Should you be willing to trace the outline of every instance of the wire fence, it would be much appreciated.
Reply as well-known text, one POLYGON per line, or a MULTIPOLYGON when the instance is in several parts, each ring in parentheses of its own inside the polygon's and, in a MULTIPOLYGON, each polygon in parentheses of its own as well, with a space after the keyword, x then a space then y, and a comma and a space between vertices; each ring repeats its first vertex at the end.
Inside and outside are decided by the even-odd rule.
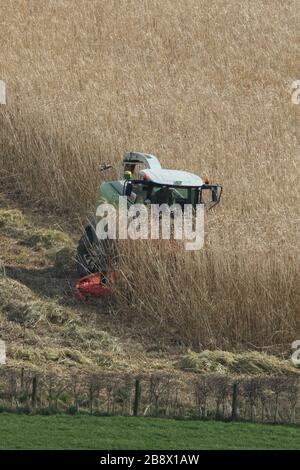
POLYGON ((300 424, 300 377, 296 376, 251 377, 235 377, 215 374, 201 375, 187 374, 186 376, 162 373, 143 375, 108 373, 71 373, 67 376, 50 373, 38 373, 22 368, 0 367, 0 411, 10 411, 22 413, 39 413, 43 414, 62 413, 76 414, 81 413, 101 416, 107 415, 146 416, 241 421, 300 424))

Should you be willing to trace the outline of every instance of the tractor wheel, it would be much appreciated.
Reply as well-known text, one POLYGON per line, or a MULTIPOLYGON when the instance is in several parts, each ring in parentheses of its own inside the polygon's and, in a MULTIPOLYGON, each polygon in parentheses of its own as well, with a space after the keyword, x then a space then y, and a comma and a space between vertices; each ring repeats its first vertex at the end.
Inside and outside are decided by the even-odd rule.
POLYGON ((76 262, 78 275, 82 277, 98 272, 98 264, 100 252, 99 241, 98 243, 93 225, 89 224, 85 229, 84 233, 80 239, 77 248, 76 262))

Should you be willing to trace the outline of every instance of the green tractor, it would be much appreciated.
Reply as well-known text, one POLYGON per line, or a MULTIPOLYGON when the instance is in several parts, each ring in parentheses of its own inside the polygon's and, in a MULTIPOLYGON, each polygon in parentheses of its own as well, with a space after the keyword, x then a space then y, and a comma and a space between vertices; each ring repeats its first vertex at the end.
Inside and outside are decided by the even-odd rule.
MULTIPOLYGON (((154 155, 137 152, 127 152, 124 157, 118 170, 118 179, 104 182, 100 186, 97 194, 96 207, 104 202, 112 204, 116 207, 118 205, 120 196, 126 196, 128 208, 135 203, 144 204, 148 206, 152 204, 166 204, 170 207, 175 204, 179 204, 184 211, 185 204, 191 204, 195 209, 197 204, 205 204, 209 209, 219 203, 222 190, 220 185, 211 183, 206 179, 202 180, 200 176, 184 171, 163 169, 158 159, 154 155)), ((101 260, 111 258, 115 256, 113 245, 97 238, 96 228, 98 220, 96 213, 86 226, 78 245, 76 261, 79 276, 83 277, 101 271, 101 260)), ((112 168, 111 165, 104 165, 99 168, 103 171, 112 168)))

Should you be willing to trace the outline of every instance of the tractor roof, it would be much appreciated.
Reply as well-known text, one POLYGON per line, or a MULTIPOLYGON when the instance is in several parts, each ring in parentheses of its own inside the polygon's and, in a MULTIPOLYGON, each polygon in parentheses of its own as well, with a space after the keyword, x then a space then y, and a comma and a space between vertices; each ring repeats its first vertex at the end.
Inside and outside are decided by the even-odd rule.
POLYGON ((198 176, 194 174, 184 171, 164 169, 158 169, 145 169, 140 172, 140 177, 157 184, 163 185, 182 186, 194 187, 198 187, 203 185, 202 179, 198 176))
POLYGON ((162 169, 159 160, 154 155, 138 152, 126 152, 124 156, 119 174, 121 178, 124 173, 124 165, 128 164, 143 163, 146 168, 140 171, 140 177, 157 184, 164 185, 175 186, 198 187, 203 185, 202 179, 197 175, 184 171, 166 169, 162 169))

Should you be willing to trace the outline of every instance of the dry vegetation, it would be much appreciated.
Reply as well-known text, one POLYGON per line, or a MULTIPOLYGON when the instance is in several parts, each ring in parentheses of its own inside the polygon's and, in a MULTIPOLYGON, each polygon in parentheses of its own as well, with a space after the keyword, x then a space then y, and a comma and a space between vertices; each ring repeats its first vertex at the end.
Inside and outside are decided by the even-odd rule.
POLYGON ((206 246, 201 252, 192 254, 165 248, 157 253, 157 247, 148 244, 146 249, 138 244, 130 260, 125 259, 126 287, 119 296, 118 315, 134 320, 157 335, 172 337, 195 348, 267 348, 289 352, 290 343, 300 335, 299 214, 299 144, 300 108, 291 104, 290 87, 292 81, 299 78, 299 5, 297 1, 238 1, 158 0, 144 1, 122 0, 106 2, 101 0, 15 1, 2 0, 0 8, 0 77, 7 83, 8 105, 1 108, 0 172, 2 187, 41 207, 62 212, 69 218, 82 217, 93 205, 100 177, 95 170, 99 162, 118 161, 124 150, 141 150, 158 155, 164 166, 190 170, 213 178, 224 185, 224 196, 221 206, 214 212, 206 215, 206 246))
MULTIPOLYGON (((12 202, 0 194, 0 336, 7 344, 7 361, 5 369, 9 375, 10 371, 28 370, 33 374, 43 374, 48 373, 66 378, 71 372, 79 379, 77 375, 86 372, 98 375, 110 371, 122 375, 158 371, 168 373, 171 369, 174 373, 181 352, 174 348, 161 350, 161 339, 148 334, 141 337, 139 329, 126 326, 126 318, 117 315, 110 303, 97 301, 84 303, 76 301, 73 294, 76 277, 74 258, 74 240, 66 232, 49 227, 46 216, 15 208, 17 202, 12 202)), ((286 364, 282 361, 278 373, 286 364)), ((56 222, 60 219, 55 217, 56 222)))
MULTIPOLYGON (((64 232, 46 227, 42 227, 45 217, 38 215, 39 223, 30 211, 26 214, 19 209, 9 207, 16 205, 0 194, 0 337, 7 343, 7 363, 4 374, 22 375, 22 370, 28 370, 32 376, 48 374, 66 379, 72 374, 82 385, 86 385, 86 375, 94 375, 101 381, 109 371, 124 379, 128 373, 130 377, 160 373, 162 377, 170 375, 180 377, 184 381, 194 373, 215 373, 228 376, 271 375, 299 376, 299 371, 287 360, 257 352, 236 353, 217 351, 204 351, 198 354, 183 347, 174 346, 172 333, 160 335, 154 335, 157 327, 145 329, 137 317, 134 324, 128 325, 127 316, 117 314, 117 305, 115 301, 102 303, 98 301, 84 303, 76 301, 73 296, 75 278, 74 265, 74 241, 64 232), (39 243, 27 243, 35 239, 39 243)), ((108 376, 108 387, 111 382, 108 376)))

